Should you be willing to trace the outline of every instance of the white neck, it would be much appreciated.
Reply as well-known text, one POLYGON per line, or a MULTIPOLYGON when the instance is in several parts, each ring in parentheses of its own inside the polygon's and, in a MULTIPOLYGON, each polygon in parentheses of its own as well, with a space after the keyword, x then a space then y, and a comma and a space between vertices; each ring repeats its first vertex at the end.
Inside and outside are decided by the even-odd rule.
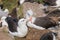
POLYGON ((27 24, 28 26, 29 27, 34 28, 39 30, 43 30, 46 29, 40 26, 35 25, 34 23, 36 19, 35 17, 32 17, 32 22, 30 21, 29 20, 27 24))
POLYGON ((8 25, 6 21, 4 20, 2 20, 2 24, 3 28, 4 26, 8 27, 8 25))
POLYGON ((53 40, 56 40, 56 38, 54 34, 52 32, 53 38, 53 40))
POLYGON ((23 4, 25 0, 20 0, 20 4, 23 4))
POLYGON ((26 36, 28 32, 28 28, 27 28, 26 24, 21 24, 18 20, 18 23, 17 32, 10 32, 11 35, 19 37, 25 37, 26 36))

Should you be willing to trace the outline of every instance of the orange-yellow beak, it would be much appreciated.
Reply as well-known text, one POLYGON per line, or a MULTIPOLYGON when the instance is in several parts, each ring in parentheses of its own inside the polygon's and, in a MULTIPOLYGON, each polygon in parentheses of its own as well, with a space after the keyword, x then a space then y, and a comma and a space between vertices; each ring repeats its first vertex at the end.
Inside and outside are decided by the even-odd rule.
POLYGON ((32 17, 30 17, 29 20, 30 21, 32 22, 32 17))

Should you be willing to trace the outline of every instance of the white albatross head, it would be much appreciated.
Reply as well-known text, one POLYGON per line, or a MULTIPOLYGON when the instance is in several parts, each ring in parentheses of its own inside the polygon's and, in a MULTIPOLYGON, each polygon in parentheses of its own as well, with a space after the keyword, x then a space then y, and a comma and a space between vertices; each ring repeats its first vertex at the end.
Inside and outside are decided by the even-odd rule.
POLYGON ((1 19, 2 20, 4 20, 8 17, 3 16, 1 19))
POLYGON ((7 9, 5 9, 4 12, 8 14, 9 14, 9 10, 7 9))
POLYGON ((1 18, 2 26, 2 27, 6 27, 4 26, 8 27, 8 24, 5 19, 8 18, 4 16, 1 18))
POLYGON ((30 19, 33 15, 33 13, 32 9, 29 8, 26 13, 25 16, 26 19, 30 19))
POLYGON ((26 0, 19 0, 20 5, 22 5, 25 1, 26 0))
POLYGON ((27 19, 21 18, 23 19, 21 19, 18 21, 18 25, 26 25, 27 19))

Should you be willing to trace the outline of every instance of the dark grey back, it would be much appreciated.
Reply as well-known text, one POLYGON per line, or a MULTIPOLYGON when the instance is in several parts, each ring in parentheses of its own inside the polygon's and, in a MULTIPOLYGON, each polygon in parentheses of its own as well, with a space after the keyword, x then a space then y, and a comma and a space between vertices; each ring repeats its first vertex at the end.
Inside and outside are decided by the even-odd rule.
POLYGON ((57 25, 55 21, 48 17, 40 17, 36 18, 36 19, 34 23, 35 24, 38 26, 40 26, 47 29, 51 27, 55 27, 57 25))
POLYGON ((12 17, 8 17, 7 16, 6 21, 8 24, 8 29, 12 32, 17 32, 17 27, 16 23, 13 19, 12 17))
POLYGON ((52 32, 48 32, 50 33, 46 33, 43 35, 42 36, 40 39, 41 40, 53 40, 53 37, 52 32))
POLYGON ((44 4, 44 5, 55 6, 56 4, 56 0, 43 0, 44 4))

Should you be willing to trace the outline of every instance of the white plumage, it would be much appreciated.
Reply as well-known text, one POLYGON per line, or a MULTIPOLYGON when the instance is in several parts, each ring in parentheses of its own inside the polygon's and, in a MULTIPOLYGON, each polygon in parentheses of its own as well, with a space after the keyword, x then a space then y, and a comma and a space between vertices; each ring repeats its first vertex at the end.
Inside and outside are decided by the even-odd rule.
POLYGON ((53 40, 56 40, 56 36, 52 33, 53 37, 53 40))
POLYGON ((33 18, 32 16, 32 21, 28 21, 27 24, 29 27, 34 28, 39 30, 43 30, 46 29, 40 26, 35 25, 34 23, 36 19, 37 18, 33 18))
POLYGON ((9 10, 7 9, 5 9, 4 12, 8 14, 9 14, 9 10))
POLYGON ((29 8, 29 10, 27 10, 25 17, 27 19, 28 19, 27 25, 30 27, 41 30, 42 30, 46 29, 40 26, 35 25, 34 23, 36 19, 37 18, 33 17, 33 13, 35 12, 31 11, 33 10, 29 8))
POLYGON ((9 12, 9 10, 7 9, 4 10, 4 12, 1 8, 0 10, 0 17, 7 16, 8 16, 9 12))
POLYGON ((21 5, 22 4, 23 4, 25 0, 19 0, 21 5))
POLYGON ((56 3, 57 5, 55 6, 60 6, 60 0, 57 0, 56 3))
POLYGON ((29 8, 26 13, 25 18, 27 19, 31 17, 32 15, 33 17, 33 13, 32 9, 29 8))
MULTIPOLYGON (((11 32, 10 30, 8 30, 11 35, 13 35, 13 36, 17 36, 17 37, 25 37, 27 34, 28 33, 28 29, 26 25, 26 22, 27 20, 23 18, 18 21, 18 27, 17 27, 17 32, 11 32)), ((5 19, 6 19, 6 17, 2 17, 1 20, 4 20, 2 21, 3 23, 2 25, 4 25, 4 23, 6 23, 5 19)), ((8 25, 9 25, 9 24, 8 25)), ((8 27, 9 27, 9 26, 8 27)))
POLYGON ((8 27, 8 25, 6 21, 5 22, 6 17, 4 15, 1 19, 2 25, 2 27, 6 27, 4 26, 8 27))
POLYGON ((18 25, 17 30, 19 32, 11 32, 9 31, 10 34, 14 36, 23 37, 25 37, 27 35, 28 31, 28 29, 26 25, 26 20, 23 18, 18 21, 18 25))
MULTIPOLYGON (((60 0, 57 0, 56 2, 56 6, 59 7, 60 7, 60 0)), ((59 9, 60 11, 60 8, 58 8, 59 9)))

